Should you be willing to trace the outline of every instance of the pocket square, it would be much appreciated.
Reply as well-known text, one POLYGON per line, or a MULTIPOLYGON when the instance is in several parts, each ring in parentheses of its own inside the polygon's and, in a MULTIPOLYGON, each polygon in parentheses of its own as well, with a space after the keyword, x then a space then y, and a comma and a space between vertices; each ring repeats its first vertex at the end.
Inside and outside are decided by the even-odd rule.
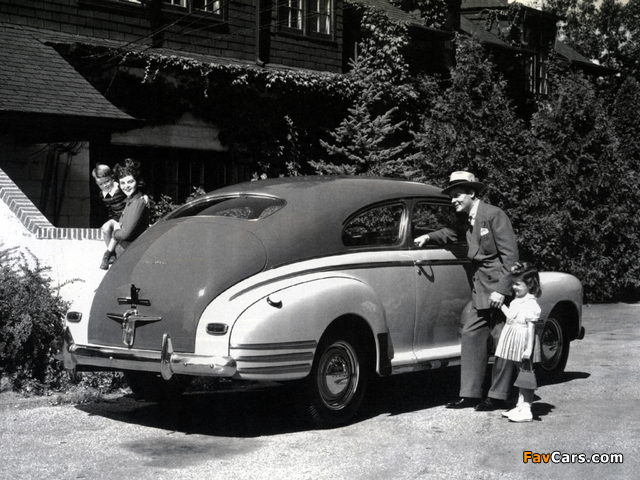
POLYGON ((486 228, 481 228, 480 235, 483 236, 489 234, 489 230, 486 228))

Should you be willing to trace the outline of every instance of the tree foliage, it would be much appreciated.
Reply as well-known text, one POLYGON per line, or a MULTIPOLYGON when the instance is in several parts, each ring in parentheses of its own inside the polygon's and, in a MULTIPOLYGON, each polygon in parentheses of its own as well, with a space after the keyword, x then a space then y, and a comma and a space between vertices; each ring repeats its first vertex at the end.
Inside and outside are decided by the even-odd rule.
POLYGON ((620 155, 620 145, 615 126, 606 106, 591 83, 580 74, 567 74, 554 80, 554 93, 534 117, 532 128, 534 133, 553 154, 546 160, 553 168, 541 181, 543 197, 538 200, 547 215, 531 217, 531 222, 537 223, 537 237, 531 239, 526 245, 528 252, 547 268, 572 272, 582 280, 589 298, 602 300, 621 297, 633 290, 639 285, 636 266, 640 260, 637 247, 640 240, 640 229, 635 213, 640 196, 637 174, 630 170, 630 160, 620 155))
POLYGON ((448 0, 391 0, 391 3, 405 11, 416 13, 420 18, 423 25, 431 27, 442 27, 445 23, 447 14, 450 7, 448 0))
POLYGON ((599 3, 595 0, 547 0, 543 8, 565 18, 562 28, 561 35, 565 42, 590 59, 596 60, 601 64, 617 69, 624 75, 630 75, 639 78, 640 72, 640 0, 631 0, 624 2, 617 0, 603 0, 599 3))

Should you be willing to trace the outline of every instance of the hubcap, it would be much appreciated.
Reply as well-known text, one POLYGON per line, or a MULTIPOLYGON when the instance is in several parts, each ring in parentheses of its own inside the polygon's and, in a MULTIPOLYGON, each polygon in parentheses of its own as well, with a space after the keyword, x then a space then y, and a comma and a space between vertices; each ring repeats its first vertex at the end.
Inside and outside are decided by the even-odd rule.
POLYGON ((563 348, 563 336, 561 328, 557 321, 555 319, 549 318, 545 324, 541 340, 541 361, 542 367, 546 370, 553 370, 559 364, 563 348))
POLYGON ((325 352, 320 360, 318 368, 317 379, 320 396, 324 404, 330 409, 335 410, 339 410, 348 405, 354 395, 358 385, 360 372, 356 353, 351 345, 343 341, 339 341, 331 345, 325 352))

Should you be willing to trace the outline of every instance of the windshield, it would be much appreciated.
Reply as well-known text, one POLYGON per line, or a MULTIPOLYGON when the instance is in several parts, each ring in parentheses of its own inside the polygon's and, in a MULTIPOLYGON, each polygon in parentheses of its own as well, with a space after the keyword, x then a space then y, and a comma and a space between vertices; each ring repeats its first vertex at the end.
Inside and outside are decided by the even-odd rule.
POLYGON ((220 216, 251 220, 256 220, 268 217, 285 206, 285 201, 278 198, 258 196, 237 196, 239 197, 216 198, 186 206, 170 218, 179 218, 199 216, 220 216))

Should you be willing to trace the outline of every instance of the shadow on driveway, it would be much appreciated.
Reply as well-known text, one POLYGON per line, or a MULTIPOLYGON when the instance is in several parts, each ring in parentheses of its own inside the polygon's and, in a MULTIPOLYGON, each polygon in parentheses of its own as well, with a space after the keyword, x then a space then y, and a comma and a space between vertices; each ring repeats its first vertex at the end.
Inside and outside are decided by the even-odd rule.
MULTIPOLYGON (((97 415, 123 422, 191 434, 226 437, 243 437, 248 438, 311 430, 315 428, 309 421, 294 389, 289 386, 275 383, 262 383, 232 382, 216 391, 188 393, 171 402, 161 404, 135 400, 131 394, 103 402, 77 405, 78 409, 92 415, 97 415)), ((400 375, 387 378, 375 378, 369 384, 366 398, 354 423, 383 415, 396 415, 441 406, 459 395, 459 366, 437 370, 400 375)), ((588 373, 567 372, 552 383, 561 383, 590 377, 588 373)), ((534 404, 535 416, 544 416, 552 410, 552 405, 534 404)), ((514 389, 515 401, 518 389, 514 389)))

